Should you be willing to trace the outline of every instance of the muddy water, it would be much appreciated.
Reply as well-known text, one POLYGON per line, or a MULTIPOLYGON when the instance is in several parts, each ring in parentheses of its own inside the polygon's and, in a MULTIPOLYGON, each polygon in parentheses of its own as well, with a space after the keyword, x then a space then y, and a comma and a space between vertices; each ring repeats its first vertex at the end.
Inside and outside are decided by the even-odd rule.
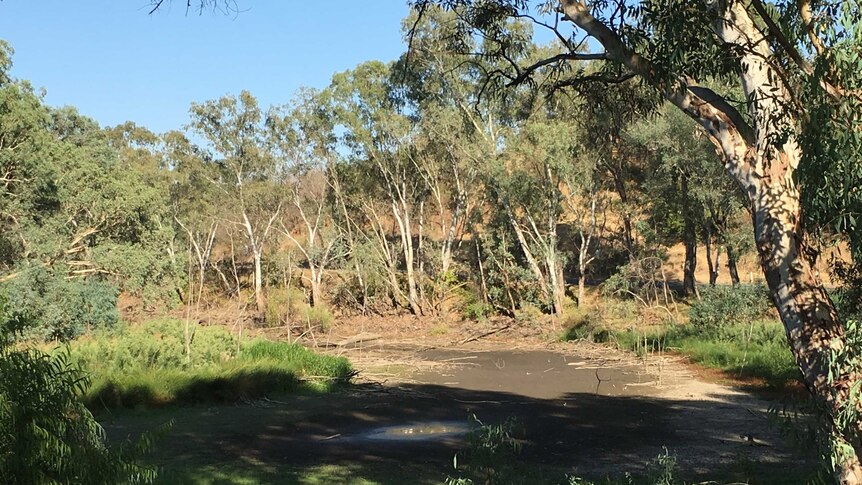
POLYGON ((444 440, 465 435, 469 430, 469 425, 464 421, 439 421, 437 422, 420 422, 394 426, 387 426, 374 428, 357 436, 359 439, 378 441, 433 441, 444 440))
MULTIPOLYGON (((547 351, 536 350, 526 351, 477 351, 436 349, 415 352, 421 360, 443 364, 432 369, 414 373, 410 379, 426 389, 436 389, 434 396, 442 408, 451 408, 449 415, 460 419, 440 420, 431 416, 427 421, 414 418, 406 422, 397 422, 363 429, 351 434, 347 439, 382 443, 437 442, 449 442, 462 438, 470 429, 462 404, 469 403, 474 411, 480 411, 475 405, 486 405, 482 413, 501 414, 499 406, 513 405, 513 398, 520 405, 549 401, 558 406, 574 408, 583 395, 602 397, 637 396, 641 397, 658 393, 655 376, 646 373, 642 367, 612 363, 547 351), (449 388, 454 394, 443 390, 449 388)), ((503 412, 514 416, 526 411, 521 405, 503 412)))
POLYGON ((484 352, 449 350, 431 350, 421 352, 422 358, 447 364, 442 370, 420 372, 410 377, 422 383, 454 387, 465 390, 503 392, 536 399, 552 399, 577 393, 587 393, 602 396, 647 396, 657 394, 657 378, 639 366, 613 364, 549 351, 490 351, 484 352))

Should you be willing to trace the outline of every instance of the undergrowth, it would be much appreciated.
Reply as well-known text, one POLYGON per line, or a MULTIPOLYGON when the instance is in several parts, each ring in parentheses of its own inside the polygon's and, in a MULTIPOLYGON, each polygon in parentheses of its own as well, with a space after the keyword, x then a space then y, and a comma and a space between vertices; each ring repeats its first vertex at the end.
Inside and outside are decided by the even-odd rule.
POLYGON ((781 389, 799 380, 798 370, 788 347, 782 325, 778 321, 763 320, 745 324, 737 323, 716 327, 699 327, 692 325, 669 325, 645 334, 632 329, 613 333, 613 337, 620 347, 637 352, 640 356, 659 351, 674 351, 686 356, 694 362, 707 367, 721 370, 733 377, 762 379, 771 388, 781 389))
POLYGON ((749 323, 727 323, 721 326, 704 326, 668 323, 663 326, 644 331, 633 327, 626 330, 612 330, 604 327, 601 323, 586 318, 569 327, 563 335, 563 340, 587 340, 595 342, 615 342, 618 347, 635 352, 641 357, 663 352, 676 352, 705 367, 720 370, 735 378, 749 378, 762 379, 770 388, 783 389, 799 380, 798 370, 788 348, 783 328, 780 322, 772 320, 760 320, 749 323))
POLYGON ((222 327, 197 327, 192 339, 190 356, 186 356, 183 335, 183 321, 160 319, 114 332, 103 332, 72 342, 68 348, 71 359, 91 375, 92 385, 82 396, 89 409, 124 407, 128 408, 208 402, 233 402, 242 398, 253 398, 276 393, 300 391, 328 391, 334 386, 347 381, 352 371, 349 362, 343 358, 317 354, 299 345, 259 339, 241 341, 222 327))

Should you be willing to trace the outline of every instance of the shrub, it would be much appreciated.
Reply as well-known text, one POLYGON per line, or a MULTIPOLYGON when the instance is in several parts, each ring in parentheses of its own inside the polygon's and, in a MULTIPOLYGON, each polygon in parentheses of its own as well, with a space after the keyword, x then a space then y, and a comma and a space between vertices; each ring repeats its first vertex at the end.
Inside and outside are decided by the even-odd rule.
POLYGON ((849 263, 840 261, 833 261, 833 277, 841 283, 840 287, 832 291, 830 295, 834 302, 840 318, 846 322, 850 320, 862 320, 862 262, 849 263))
POLYGON ((771 302, 767 288, 761 285, 745 285, 736 287, 723 286, 707 287, 700 289, 700 299, 694 301, 689 310, 689 321, 694 325, 704 327, 716 327, 733 323, 747 323, 770 316, 771 302))
POLYGON ((277 287, 268 289, 267 298, 267 306, 265 316, 265 321, 268 326, 276 326, 285 325, 297 318, 301 311, 307 308, 306 297, 304 293, 298 289, 291 287, 285 288, 277 287))
POLYGON ((324 306, 312 306, 308 304, 304 293, 294 288, 278 288, 269 290, 265 318, 267 325, 274 326, 296 324, 325 330, 330 327, 334 318, 330 310, 324 306))
POLYGON ((658 299, 663 293, 662 267, 664 263, 664 255, 658 255, 632 260, 618 268, 617 272, 612 275, 602 284, 601 291, 602 295, 608 297, 612 296, 620 298, 636 297, 648 302, 658 299))
POLYGON ((222 327, 211 327, 195 326, 192 339, 191 356, 187 359, 185 353, 183 328, 184 322, 173 319, 156 319, 138 325, 125 327, 111 332, 100 332, 76 340, 71 347, 72 358, 83 368, 96 372, 103 370, 115 370, 130 371, 144 369, 179 369, 198 367, 224 362, 236 356, 238 341, 234 336, 222 327))
POLYGON ((524 303, 516 312, 514 318, 516 323, 524 325, 524 324, 531 325, 540 322, 544 317, 543 312, 537 307, 531 304, 524 303))
POLYGON ((52 355, 35 348, 22 348, 11 346, 12 334, 27 326, 25 322, 15 319, 2 319, 0 323, 0 398, 0 475, 6 483, 36 484, 45 483, 85 483, 89 484, 150 483, 156 478, 155 470, 136 464, 137 455, 148 448, 150 437, 146 436, 136 444, 126 443, 118 447, 108 447, 101 427, 77 397, 88 387, 87 376, 76 367, 66 352, 57 352, 52 355))
POLYGON ((613 297, 609 297, 603 299, 599 308, 602 320, 607 321, 619 321, 628 323, 640 316, 640 305, 632 299, 622 299, 613 297))
POLYGON ((19 275, 0 288, 10 306, 27 324, 20 334, 21 337, 31 339, 68 341, 81 335, 86 331, 113 327, 119 319, 119 313, 116 306, 118 291, 116 287, 107 282, 95 278, 79 279, 66 279, 63 274, 44 267, 34 267, 23 271, 19 275))
POLYGON ((310 328, 317 328, 323 330, 327 330, 330 328, 334 318, 329 309, 324 306, 317 306, 313 307, 308 307, 305 312, 305 321, 310 328))
MULTIPOLYGON (((465 485, 477 483, 494 484, 521 483, 522 476, 519 476, 517 458, 521 450, 521 441, 517 437, 519 425, 516 419, 510 417, 500 424, 485 424, 474 415, 470 419, 472 428, 467 437, 467 448, 461 454, 465 464, 460 467, 461 477, 448 477, 445 482, 448 485, 465 485)), ((457 454, 454 461, 456 470, 459 469, 459 458, 457 454)))
POLYGON ((464 318, 475 321, 482 320, 492 313, 493 310, 491 306, 481 301, 471 301, 464 305, 463 312, 464 318))
POLYGON ((191 344, 191 358, 187 360, 184 352, 183 321, 160 319, 116 332, 103 332, 70 343, 70 358, 91 373, 95 385, 85 394, 85 402, 92 408, 154 406, 174 403, 233 402, 240 398, 253 398, 277 392, 288 392, 300 389, 328 390, 332 385, 347 381, 351 375, 350 363, 343 358, 317 354, 299 345, 260 339, 241 342, 223 327, 197 327, 191 344))
POLYGON ((563 327, 566 329, 562 337, 563 341, 580 340, 587 340, 596 343, 604 343, 608 341, 610 337, 610 333, 607 329, 603 328, 596 318, 594 313, 590 312, 586 312, 578 308, 567 313, 563 322, 563 327))

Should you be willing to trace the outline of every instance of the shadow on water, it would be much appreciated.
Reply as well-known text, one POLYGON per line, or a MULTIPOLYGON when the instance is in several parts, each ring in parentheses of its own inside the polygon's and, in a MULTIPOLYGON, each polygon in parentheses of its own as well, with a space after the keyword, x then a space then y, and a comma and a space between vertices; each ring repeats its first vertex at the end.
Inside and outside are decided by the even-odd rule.
MULTIPOLYGON (((462 448, 469 415, 476 415, 485 423, 498 423, 515 416, 524 431, 521 461, 539 474, 526 477, 524 483, 558 483, 566 472, 596 478, 640 471, 666 448, 678 455, 680 476, 689 480, 747 479, 751 483, 787 483, 788 473, 800 475, 809 466, 779 440, 768 437, 766 416, 746 408, 746 403, 724 400, 668 400, 626 392, 624 381, 618 380, 620 392, 604 394, 580 390, 555 394, 535 383, 540 377, 523 374, 525 393, 492 390, 499 385, 496 374, 478 361, 472 373, 439 373, 442 383, 404 384, 397 386, 361 385, 331 395, 287 397, 281 400, 231 406, 174 408, 147 413, 118 415, 104 424, 112 437, 132 435, 172 418, 175 422, 172 433, 161 442, 155 460, 168 467, 170 480, 179 483, 236 483, 218 470, 241 469, 254 476, 248 483, 350 483, 350 477, 364 477, 379 483, 440 483, 451 469, 453 456, 462 448), (760 445, 754 447, 738 430, 757 435, 760 445), (309 473, 323 474, 319 482, 304 480, 309 473)), ((505 365, 514 377, 520 372, 517 359, 508 358, 505 365)), ((494 360, 500 357, 489 353, 472 360, 494 360)), ((552 361, 547 368, 569 361, 552 361)))

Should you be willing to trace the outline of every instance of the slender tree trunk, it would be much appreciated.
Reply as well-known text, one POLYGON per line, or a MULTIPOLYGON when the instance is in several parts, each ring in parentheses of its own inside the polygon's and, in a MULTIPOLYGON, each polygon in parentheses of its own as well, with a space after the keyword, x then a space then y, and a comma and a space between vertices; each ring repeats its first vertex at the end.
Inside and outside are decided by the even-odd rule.
POLYGON ((264 315, 266 312, 266 300, 263 288, 262 271, 262 253, 257 249, 254 253, 254 289, 256 308, 259 315, 264 315))
POLYGON ((552 238, 546 251, 546 263, 548 274, 550 295, 554 313, 558 316, 562 316, 563 312, 563 305, 565 293, 565 289, 563 285, 562 274, 557 255, 555 246, 552 238))
POLYGON ((726 246, 727 261, 727 265, 732 284, 734 286, 738 286, 740 283, 740 279, 738 271, 735 251, 733 249, 730 245, 726 246))
POLYGON ((721 256, 721 249, 720 245, 716 241, 715 247, 714 272, 710 274, 710 285, 714 287, 716 285, 718 277, 720 276, 720 272, 721 264, 720 260, 721 256))
POLYGON ((314 266, 313 264, 310 264, 311 277, 310 281, 311 285, 311 307, 317 307, 323 303, 321 294, 322 274, 323 270, 314 266))
POLYGON ((579 267, 578 290, 577 303, 579 307, 583 305, 585 301, 585 291, 586 273, 588 262, 589 239, 581 232, 581 238, 582 242, 579 251, 579 257, 578 259, 579 267))
POLYGON ((713 240, 711 227, 709 222, 704 224, 704 240, 706 255, 709 277, 709 282, 710 286, 715 286, 718 274, 717 266, 718 262, 714 260, 712 251, 713 247, 713 240))
POLYGON ((392 204, 393 214, 399 227, 405 264, 408 287, 408 303, 413 314, 421 316, 422 312, 416 279, 415 264, 415 253, 413 245, 409 215, 408 211, 402 206, 400 211, 393 199, 392 204))
POLYGON ((548 283, 537 261, 529 247, 528 243, 521 227, 515 217, 511 208, 506 203, 506 209, 509 221, 512 228, 515 233, 528 264, 539 284, 541 292, 545 301, 549 300, 550 295, 548 283))
POLYGON ((629 201, 626 188, 621 176, 617 171, 612 169, 611 171, 614 182, 614 185, 623 207, 622 217, 624 234, 624 243, 630 258, 633 257, 634 251, 633 224, 632 226, 631 216, 628 211, 628 205, 629 201))
POLYGON ((479 243, 474 234, 474 241, 476 249, 478 269, 479 268, 481 289, 483 301, 487 305, 489 301, 488 291, 482 259, 479 243))
POLYGON ((680 180, 682 201, 683 205, 684 231, 683 235, 685 248, 683 291, 686 296, 688 296, 696 294, 696 282, 695 275, 697 264, 697 237, 692 202, 689 196, 688 183, 688 175, 682 172, 680 180))

